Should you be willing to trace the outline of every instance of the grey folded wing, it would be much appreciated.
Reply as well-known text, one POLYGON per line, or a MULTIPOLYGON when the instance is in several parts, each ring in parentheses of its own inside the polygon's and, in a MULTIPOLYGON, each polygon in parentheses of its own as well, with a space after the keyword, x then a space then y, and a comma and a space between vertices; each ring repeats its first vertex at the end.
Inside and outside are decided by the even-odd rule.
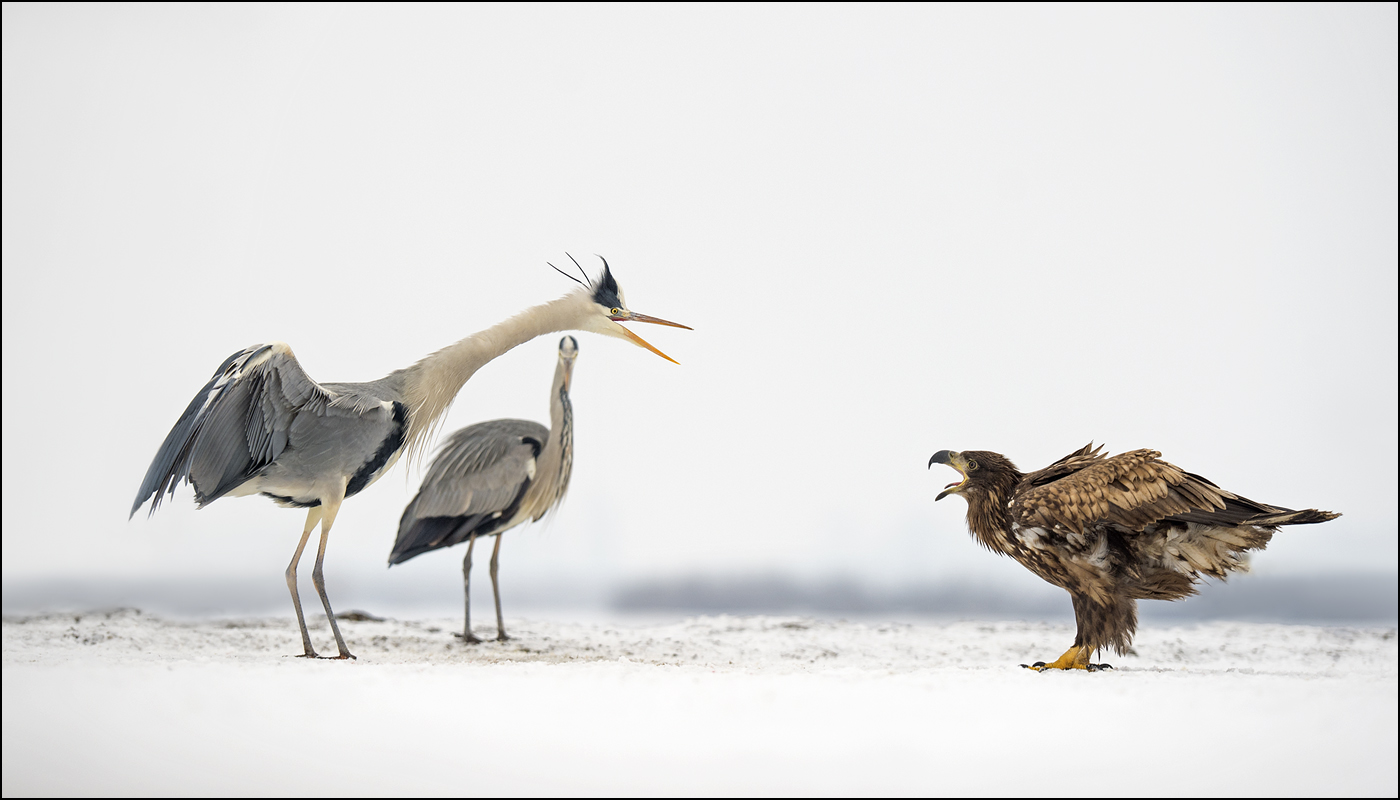
POLYGON ((152 498, 151 512, 184 481, 194 486, 196 501, 201 507, 231 491, 273 462, 285 450, 293 419, 302 409, 323 412, 337 397, 306 375, 286 343, 277 342, 252 346, 230 356, 192 400, 162 444, 148 470, 131 511, 132 517, 145 501, 152 498))
POLYGON ((405 509, 389 563, 399 563, 428 550, 451 546, 465 540, 473 532, 483 536, 508 523, 534 478, 535 463, 549 436, 549 430, 538 423, 522 420, 504 419, 480 423, 458 430, 441 446, 418 493, 405 509))

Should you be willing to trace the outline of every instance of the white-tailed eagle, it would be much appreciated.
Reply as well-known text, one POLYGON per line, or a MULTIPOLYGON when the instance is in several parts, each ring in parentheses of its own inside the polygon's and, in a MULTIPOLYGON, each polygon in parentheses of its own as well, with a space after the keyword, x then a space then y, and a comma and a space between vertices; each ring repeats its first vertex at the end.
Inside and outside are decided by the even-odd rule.
POLYGON ((1313 509, 1296 511, 1253 501, 1223 489, 1208 480, 1160 460, 1160 452, 1143 449, 1107 457, 1091 444, 1034 473, 1021 473, 1007 457, 990 451, 937 452, 928 462, 947 464, 962 474, 962 481, 948 485, 935 499, 958 493, 968 502, 967 522, 973 538, 990 550, 1011 557, 1040 577, 1070 592, 1078 630, 1073 646, 1055 661, 1023 665, 1033 669, 1099 669, 1105 665, 1090 664, 1091 654, 1106 647, 1122 654, 1129 647, 1137 624, 1137 599, 1175 600, 1195 594, 1201 574, 1223 580, 1229 572, 1247 570, 1247 550, 1263 550, 1280 526, 1326 522, 1341 515, 1313 509))

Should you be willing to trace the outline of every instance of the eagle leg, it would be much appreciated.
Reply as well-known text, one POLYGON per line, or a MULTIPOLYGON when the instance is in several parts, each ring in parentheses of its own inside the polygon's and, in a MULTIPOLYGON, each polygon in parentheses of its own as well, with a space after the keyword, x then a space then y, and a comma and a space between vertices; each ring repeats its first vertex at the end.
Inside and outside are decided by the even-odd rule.
POLYGON ((1021 664, 1022 667, 1039 672, 1050 669, 1078 669, 1092 672, 1108 669, 1113 669, 1112 665, 1090 663, 1089 659, 1093 652, 1091 647, 1075 645, 1068 650, 1053 662, 1049 663, 1038 661, 1031 665, 1021 664))
POLYGON ((1048 669, 1097 671, 1114 668, 1107 664, 1096 664, 1089 662, 1092 654, 1106 644, 1121 652, 1125 650, 1136 626, 1136 602, 1129 598, 1106 596, 1096 601, 1085 595, 1071 591, 1077 627, 1076 637, 1072 646, 1056 660, 1048 664, 1041 662, 1021 666, 1040 672, 1048 669))

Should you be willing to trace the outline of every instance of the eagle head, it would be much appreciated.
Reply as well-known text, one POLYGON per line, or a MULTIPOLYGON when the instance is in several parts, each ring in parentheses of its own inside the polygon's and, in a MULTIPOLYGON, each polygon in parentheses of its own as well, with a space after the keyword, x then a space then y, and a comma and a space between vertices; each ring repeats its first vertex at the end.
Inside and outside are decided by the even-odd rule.
POLYGON ((1003 455, 988 451, 957 451, 940 450, 931 457, 928 467, 939 462, 952 467, 961 474, 963 480, 948 484, 935 500, 940 500, 950 494, 962 494, 966 497, 994 489, 1002 489, 1001 484, 1019 477, 1019 472, 1013 463, 1003 455))

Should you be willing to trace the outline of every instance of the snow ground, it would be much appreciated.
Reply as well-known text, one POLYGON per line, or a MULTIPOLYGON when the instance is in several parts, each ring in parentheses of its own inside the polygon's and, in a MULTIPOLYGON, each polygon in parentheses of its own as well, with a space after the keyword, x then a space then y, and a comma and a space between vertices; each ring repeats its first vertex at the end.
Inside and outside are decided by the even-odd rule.
MULTIPOLYGON (((1070 627, 1043 623, 863 623, 795 617, 703 617, 665 623, 507 619, 514 641, 465 648, 453 639, 453 619, 342 622, 355 662, 299 659, 295 624, 286 618, 175 621, 126 611, 6 618, 3 627, 3 795, 73 794, 734 794, 1389 795, 1397 793, 1397 642, 1395 629, 1331 628, 1226 622, 1139 630, 1135 655, 1107 658, 1115 672, 1032 674, 1016 664, 1057 656, 1073 639, 1070 627)), ((312 635, 318 647, 335 652, 323 619, 312 635)))

